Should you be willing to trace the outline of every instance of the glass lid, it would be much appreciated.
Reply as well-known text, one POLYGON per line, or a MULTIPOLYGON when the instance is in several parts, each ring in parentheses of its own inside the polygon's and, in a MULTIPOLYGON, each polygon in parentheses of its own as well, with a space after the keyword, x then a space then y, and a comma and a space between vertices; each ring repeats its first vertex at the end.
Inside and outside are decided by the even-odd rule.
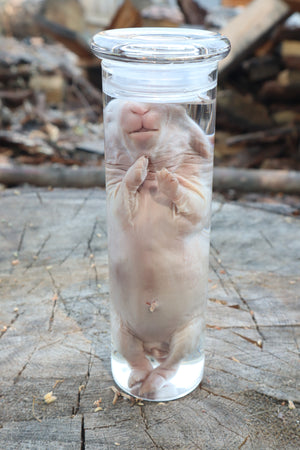
POLYGON ((230 52, 230 41, 219 33, 210 31, 187 28, 130 28, 107 30, 96 34, 93 38, 91 45, 92 50, 97 57, 101 59, 113 59, 121 61, 126 61, 146 63, 172 63, 199 62, 205 60, 221 60, 230 52))

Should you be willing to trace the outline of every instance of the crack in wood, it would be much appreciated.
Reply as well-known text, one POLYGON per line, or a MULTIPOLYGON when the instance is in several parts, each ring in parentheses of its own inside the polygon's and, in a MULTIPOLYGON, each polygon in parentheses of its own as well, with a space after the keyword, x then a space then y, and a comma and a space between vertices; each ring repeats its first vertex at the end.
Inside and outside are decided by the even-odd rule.
MULTIPOLYGON (((243 435, 242 437, 237 431, 233 430, 229 427, 225 425, 216 417, 209 411, 206 408, 205 412, 217 422, 218 424, 219 425, 237 436, 243 439, 243 435)), ((188 405, 189 409, 190 409, 196 414, 200 413, 194 409, 191 405, 188 405)), ((244 407, 246 406, 240 403, 239 403, 232 399, 230 399, 231 401, 244 407)), ((221 397, 223 396, 215 394, 212 392, 210 392, 214 395, 221 397)), ((225 397, 224 397, 226 399, 229 399, 225 397)), ((209 392, 208 389, 207 392, 209 392)))
POLYGON ((147 429, 144 430, 145 432, 152 442, 157 449, 164 450, 164 447, 157 444, 156 442, 151 435, 147 429))
POLYGON ((85 450, 85 434, 84 419, 84 415, 82 415, 81 428, 81 450, 85 450))
POLYGON ((23 243, 24 238, 26 231, 27 227, 27 223, 25 223, 20 237, 17 249, 17 253, 19 253, 21 250, 23 243))
POLYGON ((35 193, 38 199, 40 204, 43 205, 44 205, 44 203, 41 195, 39 191, 35 191, 35 193))
MULTIPOLYGON (((252 369, 259 370, 259 371, 269 373, 273 375, 277 375, 276 372, 272 371, 273 370, 268 370, 268 368, 264 368, 259 365, 257 366, 244 362, 233 357, 225 356, 223 355, 225 354, 216 353, 216 351, 214 351, 214 355, 217 355, 227 360, 233 361, 243 366, 248 367, 252 369)), ((290 374, 285 375, 281 374, 281 378, 284 379, 289 380, 290 378, 290 374)), ((290 369, 290 367, 288 362, 278 358, 280 360, 286 364, 287 364, 290 369)), ((267 353, 276 358, 276 356, 269 352, 267 352, 267 353)), ((250 355, 251 358, 251 353, 249 353, 244 350, 243 352, 250 355)))
POLYGON ((252 344, 260 348, 261 350, 262 348, 262 342, 259 340, 255 340, 241 334, 236 332, 237 331, 232 331, 232 333, 243 339, 252 344))
MULTIPOLYGON (((226 295, 228 296, 230 295, 228 290, 226 287, 224 282, 222 278, 218 272, 217 268, 212 265, 211 266, 213 271, 217 277, 226 295)), ((215 254, 212 251, 211 253, 212 257, 213 257, 217 264, 221 266, 223 269, 223 267, 219 258, 217 258, 215 254)), ((212 243, 211 242, 211 247, 216 254, 219 254, 218 250, 216 249, 212 243)))
MULTIPOLYGON (((41 285, 43 281, 41 279, 37 284, 33 286, 28 290, 26 294, 28 295, 30 294, 41 285)), ((25 271, 26 273, 27 268, 25 271)))
POLYGON ((257 332, 261 338, 261 344, 260 348, 263 349, 263 342, 265 341, 265 337, 261 330, 259 326, 253 310, 251 310, 250 306, 249 306, 247 301, 242 295, 239 289, 235 284, 229 275, 229 279, 238 295, 240 299, 246 307, 251 316, 253 322, 254 322, 257 332))
MULTIPOLYGON (((115 423, 113 424, 102 425, 90 427, 88 426, 85 427, 85 431, 89 430, 89 431, 93 430, 98 430, 114 428, 116 427, 116 425, 115 423)), ((125 418, 127 419, 122 419, 118 420, 118 424, 120 424, 128 422, 132 422, 132 418, 125 418)))
POLYGON ((212 370, 219 372, 224 373, 227 375, 233 376, 236 379, 245 381, 251 385, 252 384, 258 384, 258 383, 241 375, 240 373, 235 374, 235 373, 229 371, 219 367, 214 367, 206 363, 206 367, 212 370))
POLYGON ((148 428, 148 419, 147 419, 145 411, 145 407, 144 406, 140 406, 140 413, 144 424, 146 431, 148 428))
POLYGON ((81 243, 81 241, 79 241, 67 254, 62 260, 63 261, 59 262, 59 266, 63 265, 69 258, 79 246, 81 243))
POLYGON ((16 377, 13 379, 13 383, 14 385, 18 383, 23 373, 30 362, 33 356, 37 350, 38 348, 38 344, 33 350, 28 357, 28 359, 21 369, 18 373, 16 377))
MULTIPOLYGON (((274 385, 270 384, 266 382, 265 378, 260 380, 254 379, 251 380, 243 376, 239 373, 236 374, 227 370, 223 369, 219 367, 214 367, 206 363, 206 367, 212 370, 214 370, 231 376, 239 380, 240 381, 241 380, 246 381, 249 385, 250 386, 263 387, 264 389, 261 391, 253 389, 256 393, 264 395, 269 398, 281 401, 285 401, 289 400, 285 397, 281 397, 283 396, 278 397, 272 396, 268 390, 268 394, 265 393, 265 388, 268 388, 272 391, 273 389, 274 391, 274 385)), ((258 368, 264 371, 269 372, 275 374, 276 376, 276 372, 272 372, 267 370, 268 369, 264 369, 258 368)), ((257 368, 253 366, 252 366, 249 366, 255 369, 257 368)), ((288 378, 288 375, 285 377, 288 378)))
POLYGON ((98 223, 98 219, 96 218, 94 223, 93 226, 92 230, 88 239, 87 245, 87 249, 84 255, 85 256, 89 255, 93 253, 91 245, 91 243, 94 237, 96 229, 98 223))
POLYGON ((244 437, 236 431, 232 429, 224 424, 214 415, 211 412, 207 411, 207 414, 215 420, 218 424, 219 425, 225 429, 229 431, 237 436, 242 439, 244 439, 244 437))
POLYGON ((230 304, 227 302, 223 300, 219 300, 219 299, 212 297, 210 297, 207 299, 213 303, 219 304, 226 307, 234 309, 239 309, 237 310, 248 312, 246 309, 240 308, 242 307, 238 304, 230 304))
MULTIPOLYGON (((34 256, 34 259, 37 260, 40 254, 44 248, 46 244, 51 237, 51 233, 49 233, 45 239, 43 241, 37 252, 34 256)), ((30 269, 33 265, 35 261, 33 261, 28 265, 27 265, 24 272, 25 272, 30 269)))
POLYGON ((16 310, 15 315, 12 319, 9 324, 4 327, 0 332, 0 337, 1 339, 3 335, 9 330, 19 317, 20 315, 18 311, 17 312, 16 310))
POLYGON ((202 385, 201 386, 201 390, 203 390, 207 392, 207 393, 217 397, 224 398, 222 399, 228 400, 232 402, 241 406, 245 407, 246 405, 237 401, 237 400, 225 395, 221 394, 219 394, 209 389, 202 385))
POLYGON ((77 403, 75 407, 73 405, 72 412, 72 416, 76 416, 78 413, 80 409, 81 400, 82 398, 82 394, 80 393, 84 392, 88 384, 90 377, 91 371, 93 364, 93 359, 94 355, 91 351, 90 354, 90 358, 89 358, 87 371, 86 373, 84 382, 79 386, 78 390, 77 399, 77 403))
MULTIPOLYGON (((89 256, 90 259, 92 254, 93 256, 93 251, 92 246, 91 244, 95 234, 96 228, 98 224, 98 219, 96 218, 90 235, 88 239, 87 248, 86 252, 85 252, 84 256, 89 256)), ((95 283, 97 287, 99 283, 98 270, 97 272, 96 262, 94 261, 91 266, 91 267, 94 271, 95 275, 95 283)))
POLYGON ((78 207, 75 211, 72 217, 72 220, 74 220, 83 208, 87 202, 90 198, 93 192, 93 190, 90 190, 86 196, 78 207))
POLYGON ((63 300, 61 298, 60 292, 60 289, 56 284, 53 276, 50 270, 51 269, 47 269, 49 275, 51 280, 54 287, 54 295, 52 299, 52 308, 50 317, 49 321, 48 332, 51 332, 52 330, 53 323, 57 304, 57 300, 59 299, 63 300))
POLYGON ((245 439, 243 441, 238 448, 240 450, 246 443, 250 436, 251 435, 247 435, 245 439))
POLYGON ((154 439, 151 435, 149 431, 149 425, 145 410, 145 406, 139 406, 140 408, 140 412, 143 423, 145 428, 144 427, 144 431, 150 439, 155 446, 155 447, 159 449, 164 450, 164 448, 156 443, 154 439))
MULTIPOLYGON (((212 255, 222 269, 226 275, 231 285, 237 294, 239 298, 246 308, 250 315, 257 331, 257 332, 261 338, 261 348, 263 348, 263 342, 265 338, 261 330, 260 329, 254 312, 250 307, 247 301, 242 295, 238 287, 233 280, 229 272, 225 266, 222 263, 220 259, 216 258, 216 256, 212 254, 212 255)), ((217 271, 213 266, 212 268, 215 273, 219 279, 222 286, 226 294, 229 295, 228 291, 225 288, 224 283, 222 279, 219 275, 217 271)), ((213 251, 217 252, 216 248, 212 245, 213 251)))
POLYGON ((270 248, 274 248, 273 244, 272 243, 265 235, 260 229, 259 232, 262 237, 270 247, 270 248))

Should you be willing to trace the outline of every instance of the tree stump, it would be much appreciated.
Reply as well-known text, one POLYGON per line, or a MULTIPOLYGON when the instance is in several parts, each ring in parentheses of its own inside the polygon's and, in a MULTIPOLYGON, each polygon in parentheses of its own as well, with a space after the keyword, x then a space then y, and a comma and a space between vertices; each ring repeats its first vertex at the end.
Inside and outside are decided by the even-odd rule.
POLYGON ((249 203, 213 203, 207 325, 205 377, 201 385, 185 398, 167 403, 142 402, 129 399, 116 390, 110 371, 110 331, 105 194, 102 189, 75 190, 22 188, 18 192, 11 189, 2 192, 0 198, 1 219, 0 226, 0 373, 1 377, 0 448, 11 449, 155 449, 297 449, 299 444, 299 349, 300 235, 299 218, 284 215, 283 210, 249 203))

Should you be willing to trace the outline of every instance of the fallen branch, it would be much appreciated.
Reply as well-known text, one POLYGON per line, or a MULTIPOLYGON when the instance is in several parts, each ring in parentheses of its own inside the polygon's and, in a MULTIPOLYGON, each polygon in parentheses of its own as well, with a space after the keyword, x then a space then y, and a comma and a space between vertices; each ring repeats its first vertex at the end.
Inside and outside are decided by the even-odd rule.
POLYGON ((276 170, 250 169, 228 168, 216 167, 214 170, 214 178, 213 182, 214 190, 219 191, 225 191, 229 189, 246 192, 280 192, 286 194, 300 194, 300 172, 296 171, 276 170))
MULTIPOLYGON (((104 167, 80 167, 72 168, 57 164, 50 166, 18 165, 0 165, 0 183, 8 186, 15 186, 27 183, 31 185, 40 186, 62 187, 66 188, 71 187, 80 188, 101 187, 105 187, 105 172, 104 167)), ((287 194, 300 194, 300 172, 296 171, 251 169, 243 169, 223 167, 216 167, 214 170, 214 181, 213 186, 215 191, 225 191, 231 189, 246 192, 279 192, 287 194)))
POLYGON ((44 166, 24 165, 9 165, 5 166, 0 166, 0 183, 1 183, 7 186, 15 186, 23 184, 28 184, 43 187, 51 186, 52 187, 60 187, 69 188, 73 187, 78 188, 88 188, 97 186, 104 187, 105 185, 105 175, 104 168, 100 167, 95 168, 83 167, 72 168, 61 165, 44 166))

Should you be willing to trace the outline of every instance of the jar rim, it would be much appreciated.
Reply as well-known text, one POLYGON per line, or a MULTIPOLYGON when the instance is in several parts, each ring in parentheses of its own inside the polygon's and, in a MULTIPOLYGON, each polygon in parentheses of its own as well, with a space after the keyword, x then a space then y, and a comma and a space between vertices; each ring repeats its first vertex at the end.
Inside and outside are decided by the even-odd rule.
POLYGON ((209 60, 221 60, 230 52, 230 44, 229 39, 217 32, 190 28, 146 27, 139 28, 126 28, 101 31, 94 36, 91 43, 91 49, 96 56, 101 59, 112 59, 126 62, 155 63, 159 64, 176 63, 199 62, 209 60))

